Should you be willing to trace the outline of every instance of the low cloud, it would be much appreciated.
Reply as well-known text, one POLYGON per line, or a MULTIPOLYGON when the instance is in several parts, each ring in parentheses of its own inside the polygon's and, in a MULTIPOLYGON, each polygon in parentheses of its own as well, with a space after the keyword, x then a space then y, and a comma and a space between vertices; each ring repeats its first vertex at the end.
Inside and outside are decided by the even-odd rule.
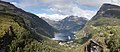
POLYGON ((103 3, 110 2, 112 1, 110 0, 77 0, 76 3, 77 3, 80 5, 89 6, 96 7, 100 7, 103 3), (81 4, 79 4, 79 3, 80 3, 81 4))
POLYGON ((64 15, 54 14, 50 15, 45 13, 41 14, 35 14, 41 18, 42 17, 44 17, 51 20, 58 21, 63 19, 69 15, 64 15))
POLYGON ((64 9, 62 8, 50 8, 49 11, 60 14, 65 15, 73 15, 81 17, 85 17, 89 19, 90 19, 95 15, 96 11, 86 10, 82 9, 75 5, 76 6, 72 6, 64 7, 64 9))

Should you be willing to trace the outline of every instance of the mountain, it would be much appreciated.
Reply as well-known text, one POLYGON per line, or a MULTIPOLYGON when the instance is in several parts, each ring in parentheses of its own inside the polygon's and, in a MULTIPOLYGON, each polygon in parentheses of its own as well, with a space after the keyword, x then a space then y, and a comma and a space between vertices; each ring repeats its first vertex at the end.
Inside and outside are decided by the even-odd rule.
MULTIPOLYGON (((85 26, 84 30, 86 32, 87 31, 87 33, 85 33, 87 35, 87 33, 89 34, 89 32, 88 31, 90 31, 90 26, 116 26, 116 25, 120 25, 120 19, 119 18, 120 18, 119 14, 120 14, 120 10, 119 9, 120 9, 120 6, 114 5, 113 4, 108 4, 108 3, 106 3, 102 5, 98 12, 96 14, 91 20, 88 21, 88 23, 85 26)), ((84 34, 83 36, 85 36, 84 34)))
POLYGON ((69 16, 65 18, 64 19, 59 21, 55 21, 43 18, 45 21, 46 21, 53 27, 61 32, 66 32, 75 33, 84 27, 84 26, 88 20, 89 19, 83 18, 85 17, 81 17, 70 15, 72 16, 69 16))
POLYGON ((104 4, 103 4, 95 16, 89 21, 87 23, 83 29, 76 34, 76 35, 78 38, 78 39, 74 41, 81 44, 82 44, 80 51, 83 52, 92 52, 90 51, 95 52, 119 52, 120 50, 120 43, 119 39, 120 41, 120 35, 119 37, 120 31, 120 6, 115 5, 106 3, 104 4))
POLYGON ((51 25, 56 24, 59 22, 57 21, 55 21, 44 17, 41 17, 41 19, 45 20, 47 23, 53 27, 55 27, 51 25))
POLYGON ((40 51, 45 52, 64 52, 62 51, 66 49, 66 48, 59 45, 58 45, 57 41, 54 41, 49 38, 54 37, 53 35, 55 35, 53 34, 59 32, 53 28, 46 22, 37 16, 31 13, 25 11, 21 9, 16 7, 12 4, 8 2, 0 1, 0 52, 42 52, 40 51))
POLYGON ((101 17, 104 17, 115 18, 119 18, 120 17, 119 12, 120 14, 120 8, 119 10, 120 7, 116 5, 106 3, 102 5, 100 9, 97 13, 92 19, 99 19, 101 15, 101 17))
POLYGON ((27 27, 27 28, 33 32, 37 33, 37 34, 49 37, 53 37, 53 34, 58 31, 53 28, 46 22, 37 16, 31 13, 26 12, 23 10, 14 6, 15 5, 9 4, 11 3, 1 1, 0 4, 0 12, 3 13, 7 13, 17 15, 21 17, 22 17, 25 22, 25 24, 27 27), (49 29, 49 30, 48 31, 48 29, 49 29))
MULTIPOLYGON (((108 4, 106 3, 102 5, 100 9, 95 16, 91 19, 92 23, 92 25, 96 26, 107 25, 113 25, 111 26, 119 25, 120 23, 119 24, 120 14, 119 16, 120 12, 120 6, 115 5, 111 4, 108 4)), ((91 24, 90 22, 89 24, 91 24)))
MULTIPOLYGON (((120 6, 118 6, 110 4, 103 4, 99 11, 97 13, 91 20, 86 23, 86 18, 85 21, 85 27, 76 34, 77 37, 72 43, 68 42, 65 43, 61 41, 54 41, 50 38, 54 37, 54 33, 55 35, 58 31, 50 26, 51 24, 50 25, 42 19, 35 15, 31 13, 25 11, 21 9, 16 7, 8 2, 0 1, 0 52, 120 52, 120 16, 119 17, 120 11, 119 13, 120 6), (60 42, 61 45, 57 44, 60 42)), ((63 23, 64 24, 60 25, 60 30, 65 27, 62 25, 69 25, 68 27, 75 26, 73 25, 79 24, 77 25, 83 24, 84 21, 81 21, 85 19, 83 17, 82 20, 79 21, 79 17, 78 19, 77 16, 71 16, 67 17, 61 21, 58 21, 57 24, 59 23, 63 23), (72 24, 67 24, 67 23, 71 23, 72 24), (74 23, 77 22, 79 23, 74 23)), ((71 30, 65 26, 68 32, 68 29, 71 30)), ((61 33, 57 36, 61 36, 62 33, 61 33)), ((73 30, 69 32, 73 32, 76 30, 73 30)), ((55 21, 51 21, 52 24, 53 23, 55 21)), ((72 39, 70 37, 70 36, 68 38, 72 39)), ((63 37, 65 36, 63 35, 62 35, 63 37)))

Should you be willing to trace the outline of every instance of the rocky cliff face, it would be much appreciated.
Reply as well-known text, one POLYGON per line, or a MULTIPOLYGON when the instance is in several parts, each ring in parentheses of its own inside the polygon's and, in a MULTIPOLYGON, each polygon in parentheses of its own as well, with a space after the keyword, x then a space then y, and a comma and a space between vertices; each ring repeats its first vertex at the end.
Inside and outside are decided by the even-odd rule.
POLYGON ((31 30, 33 32, 38 34, 39 35, 50 37, 53 37, 53 34, 56 32, 58 32, 53 28, 46 22, 37 16, 31 13, 27 12, 26 12, 23 10, 14 6, 14 5, 9 3, 9 2, 0 1, 0 13, 7 13, 17 15, 23 18, 25 22, 25 24, 29 30, 31 30), (48 29, 49 29, 49 30, 48 31, 48 29))

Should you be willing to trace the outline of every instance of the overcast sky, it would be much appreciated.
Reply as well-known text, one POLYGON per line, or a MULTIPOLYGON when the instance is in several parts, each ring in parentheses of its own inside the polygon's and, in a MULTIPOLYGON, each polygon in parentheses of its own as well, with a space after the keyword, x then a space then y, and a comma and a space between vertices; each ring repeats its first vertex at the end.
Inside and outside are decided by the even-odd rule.
MULTIPOLYGON (((111 1, 112 0, 3 0, 6 1, 10 2, 12 3, 18 7, 24 9, 24 10, 35 14, 41 17, 41 16, 55 20, 59 20, 65 18, 66 16, 73 15, 81 17, 81 16, 84 17, 88 18, 88 19, 92 18, 92 15, 93 17, 103 3, 111 3, 111 1)), ((113 0, 112 2, 117 3, 118 3, 119 0, 113 0)))

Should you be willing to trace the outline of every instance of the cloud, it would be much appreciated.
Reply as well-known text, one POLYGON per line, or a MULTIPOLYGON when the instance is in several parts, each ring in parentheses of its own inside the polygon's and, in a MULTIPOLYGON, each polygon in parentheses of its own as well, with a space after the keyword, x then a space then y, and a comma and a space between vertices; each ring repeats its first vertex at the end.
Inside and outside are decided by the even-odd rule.
POLYGON ((41 14, 35 14, 40 17, 44 17, 47 18, 51 20, 58 21, 63 19, 69 15, 64 15, 54 14, 50 15, 45 13, 41 14))
POLYGON ((65 15, 73 15, 81 17, 85 17, 89 19, 93 17, 95 15, 96 11, 86 10, 82 9, 76 5, 74 4, 72 5, 67 5, 67 6, 60 8, 62 7, 54 7, 49 9, 49 11, 60 14, 65 15))
MULTIPOLYGON (((21 7, 25 7, 36 6, 48 6, 61 7, 61 8, 65 6, 68 6, 74 4, 80 5, 89 6, 97 7, 102 6, 100 5, 106 2, 111 2, 111 0, 2 0, 5 1, 12 2, 19 1, 19 5, 20 3, 21 7)), ((112 0, 112 2, 120 2, 119 0, 112 0)))
POLYGON ((110 2, 110 0, 78 0, 75 2, 79 4, 80 2, 80 5, 89 6, 96 7, 100 7, 103 3, 108 2, 110 2))
MULTIPOLYGON (((111 0, 6 0, 4 1, 8 1, 23 9, 28 10, 34 11, 33 10, 33 9, 42 12, 40 13, 44 13, 46 14, 41 14, 42 17, 42 15, 47 16, 47 15, 50 16, 50 14, 48 12, 51 12, 52 14, 50 18, 52 17, 52 19, 57 17, 54 16, 63 16, 58 18, 59 20, 61 18, 62 20, 64 16, 69 15, 73 15, 81 17, 81 16, 84 17, 88 18, 89 19, 93 17, 91 16, 94 16, 97 11, 102 4, 106 2, 109 2, 110 4, 111 0), (84 9, 80 6, 85 6, 90 8, 94 8, 94 7, 98 9, 92 10, 93 9, 90 10, 86 8, 87 9, 84 9), (48 11, 46 12, 43 12, 43 9, 46 11, 48 11), (15 2, 18 1, 20 2, 15 2)), ((117 3, 119 1, 117 0, 113 0, 112 4, 113 3, 117 3)), ((32 12, 35 13, 37 12, 32 12)))

